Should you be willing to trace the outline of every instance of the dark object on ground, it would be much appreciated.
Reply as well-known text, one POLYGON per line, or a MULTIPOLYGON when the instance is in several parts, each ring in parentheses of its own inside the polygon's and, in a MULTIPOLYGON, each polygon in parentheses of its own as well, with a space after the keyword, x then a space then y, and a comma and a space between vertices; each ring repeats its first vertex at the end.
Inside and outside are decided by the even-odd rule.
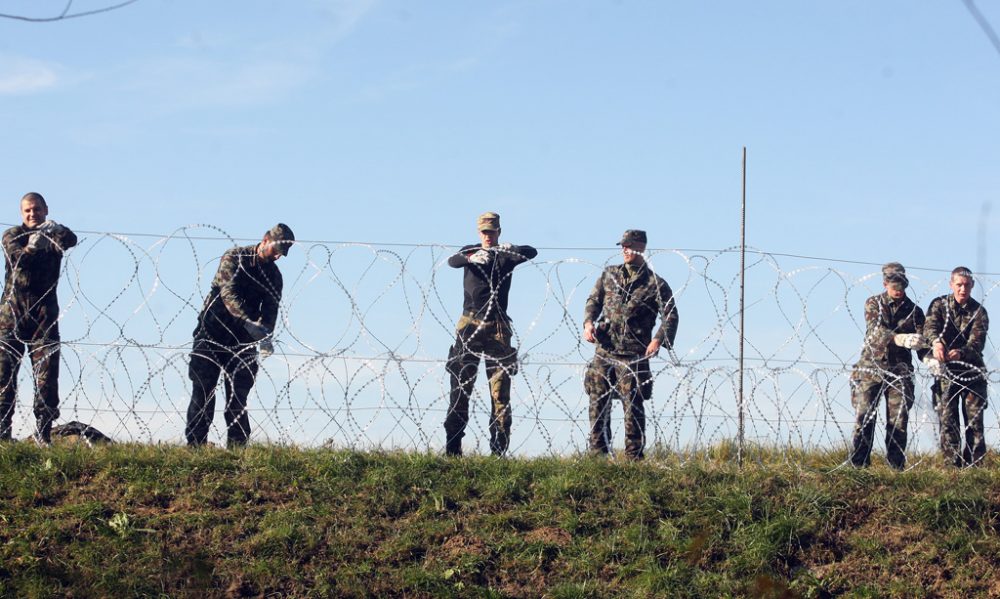
POLYGON ((92 426, 76 421, 73 421, 52 427, 51 433, 53 437, 68 437, 77 436, 82 438, 89 443, 113 443, 113 440, 92 426))

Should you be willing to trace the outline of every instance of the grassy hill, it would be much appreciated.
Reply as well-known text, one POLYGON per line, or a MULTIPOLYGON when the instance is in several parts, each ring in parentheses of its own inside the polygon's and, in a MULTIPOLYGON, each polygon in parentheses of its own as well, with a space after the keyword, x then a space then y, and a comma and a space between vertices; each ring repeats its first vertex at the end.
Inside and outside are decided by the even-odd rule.
POLYGON ((94 448, 73 445, 41 449, 23 443, 0 445, 0 597, 217 596, 221 597, 432 596, 479 597, 822 596, 1000 596, 1000 463, 991 457, 986 467, 966 472, 943 469, 932 459, 901 475, 879 465, 868 470, 838 468, 842 454, 754 451, 741 471, 727 446, 692 456, 662 455, 637 465, 590 458, 494 459, 480 456, 454 460, 427 454, 369 453, 256 446, 243 451, 126 445, 94 448))

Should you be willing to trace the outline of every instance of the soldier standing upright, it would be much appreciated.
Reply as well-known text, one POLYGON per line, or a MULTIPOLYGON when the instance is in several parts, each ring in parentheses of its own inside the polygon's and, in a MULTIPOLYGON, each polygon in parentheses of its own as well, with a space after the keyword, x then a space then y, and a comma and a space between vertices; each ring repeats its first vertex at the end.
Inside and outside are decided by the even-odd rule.
POLYGON ((909 284, 904 267, 896 262, 885 264, 882 269, 885 292, 868 298, 865 304, 866 331, 860 360, 855 364, 851 378, 852 395, 851 399, 856 415, 850 461, 856 467, 867 467, 870 462, 878 406, 883 395, 886 399, 886 434, 885 439, 888 464, 899 471, 905 467, 906 457, 908 414, 914 402, 913 368, 910 351, 916 349, 921 359, 926 353, 929 346, 922 334, 925 319, 924 312, 904 293, 909 284))
POLYGON ((250 424, 246 409, 247 400, 258 370, 258 347, 262 358, 273 353, 272 339, 283 287, 282 275, 274 262, 287 254, 294 239, 292 229, 280 222, 265 233, 260 243, 231 249, 223 255, 197 323, 189 368, 189 376, 192 381, 192 395, 187 414, 186 437, 189 446, 205 445, 214 413, 216 387, 220 373, 224 373, 226 404, 224 415, 227 426, 227 446, 232 447, 245 446, 250 434, 250 424))
POLYGON ((616 391, 623 404, 625 419, 625 452, 629 459, 643 459, 645 443, 645 412, 643 402, 651 397, 653 380, 648 361, 663 345, 672 348, 678 325, 679 317, 671 289, 664 279, 652 272, 644 258, 647 241, 645 230, 627 230, 618 244, 622 247, 623 264, 610 266, 604 269, 586 303, 583 336, 586 341, 596 344, 595 355, 585 374, 585 389, 589 396, 590 435, 589 446, 593 453, 607 454, 611 445, 610 412, 611 400, 616 391), (655 335, 651 334, 659 315, 661 324, 655 335))
POLYGON ((50 444, 52 423, 59 415, 58 377, 60 352, 59 315, 57 284, 64 252, 77 244, 77 236, 66 227, 48 219, 48 205, 41 194, 32 192, 22 197, 20 207, 23 224, 6 229, 2 238, 6 269, 4 293, 0 310, 0 441, 11 439, 13 414, 16 397, 17 373, 26 347, 29 352, 35 389, 34 410, 37 428, 34 437, 37 444, 50 444))
POLYGON ((951 273, 949 285, 952 293, 934 299, 928 309, 924 332, 931 345, 933 357, 928 359, 932 368, 944 366, 932 387, 932 395, 940 422, 940 446, 946 462, 957 467, 979 465, 985 456, 986 448, 984 437, 984 413, 987 406, 987 379, 983 356, 989 324, 987 310, 970 296, 975 283, 971 271, 965 267, 957 267, 951 273), (964 433, 965 446, 963 451, 962 442, 960 411, 965 422, 964 433))
POLYGON ((480 358, 484 358, 489 382, 492 409, 489 423, 491 451, 493 455, 503 455, 509 447, 511 425, 510 396, 510 377, 517 372, 516 350, 511 346, 512 329, 507 307, 513 269, 518 265, 535 257, 538 251, 531 246, 497 242, 501 232, 499 214, 487 212, 477 218, 477 227, 481 243, 466 245, 448 259, 449 266, 464 269, 463 284, 464 290, 463 313, 457 324, 456 341, 450 349, 446 368, 450 375, 450 402, 444 425, 446 436, 446 454, 462 455, 462 439, 469 420, 469 398, 477 376, 480 358))

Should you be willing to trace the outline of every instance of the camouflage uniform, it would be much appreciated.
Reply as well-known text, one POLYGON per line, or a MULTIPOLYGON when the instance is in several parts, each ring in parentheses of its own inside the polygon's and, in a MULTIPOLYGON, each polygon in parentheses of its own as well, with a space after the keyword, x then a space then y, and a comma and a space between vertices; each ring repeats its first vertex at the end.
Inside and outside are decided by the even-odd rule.
POLYGON ((227 441, 229 446, 245 445, 250 433, 250 424, 246 409, 247 400, 258 370, 257 343, 244 326, 248 321, 261 323, 269 332, 274 330, 283 284, 281 273, 273 262, 259 258, 256 245, 228 249, 222 258, 197 323, 189 368, 189 376, 192 381, 192 395, 187 415, 186 438, 189 445, 201 445, 206 442, 215 407, 215 391, 219 376, 223 371, 226 397, 225 419, 227 426, 227 441))
MULTIPOLYGON (((851 377, 852 395, 851 400, 856 412, 856 418, 853 436, 853 447, 850 458, 853 465, 861 467, 869 466, 879 401, 884 394, 886 401, 886 433, 885 440, 889 465, 897 469, 905 468, 908 416, 914 400, 913 368, 910 349, 897 346, 894 342, 894 335, 920 333, 923 329, 925 317, 923 311, 906 296, 896 299, 891 298, 887 292, 868 298, 865 304, 866 334, 860 360, 856 363, 851 377)), ((926 350, 920 350, 917 355, 922 357, 926 350)))
POLYGON ((6 268, 5 284, 0 315, 0 440, 11 439, 12 419, 16 397, 17 374, 26 346, 30 356, 35 387, 34 410, 41 439, 47 442, 52 423, 59 415, 58 375, 60 354, 59 341, 57 284, 64 252, 77 244, 77 236, 63 225, 43 235, 49 241, 32 252, 26 251, 29 238, 39 230, 20 225, 5 230, 2 239, 6 268))
POLYGON ((984 413, 987 406, 987 384, 983 356, 989 324, 987 311, 980 303, 970 297, 963 307, 955 299, 952 294, 935 298, 928 309, 924 334, 931 342, 942 341, 946 352, 955 349, 961 352, 959 360, 945 363, 945 377, 935 379, 932 389, 934 405, 940 419, 940 445, 946 461, 957 467, 976 465, 982 460, 986 452, 984 436, 984 413), (965 423, 965 446, 963 451, 959 408, 965 423))
POLYGON ((617 393, 623 403, 625 422, 625 450, 628 457, 640 460, 643 456, 645 441, 645 415, 643 402, 651 397, 653 380, 645 353, 653 337, 652 333, 658 315, 662 322, 655 336, 665 348, 672 347, 679 319, 672 291, 667 283, 644 264, 633 267, 622 264, 607 267, 602 273, 586 303, 584 323, 594 323, 597 346, 594 357, 585 372, 584 387, 590 398, 589 412, 590 424, 589 447, 594 452, 607 453, 611 444, 610 413, 611 398, 617 393))
MULTIPOLYGON (((504 244, 491 248, 489 261, 483 265, 470 261, 470 257, 484 249, 480 244, 466 245, 448 259, 448 265, 454 268, 463 268, 464 312, 457 324, 455 342, 449 351, 446 367, 450 377, 450 400, 445 422, 446 450, 447 455, 462 455, 461 445, 469 419, 469 399, 477 377, 480 359, 484 358, 489 384, 492 408, 489 423, 491 454, 503 455, 509 447, 512 418, 510 408, 510 377, 517 373, 516 349, 511 346, 512 331, 507 309, 512 273, 516 266, 536 256, 538 252, 532 246, 504 244)), ((499 231, 499 216, 494 213, 486 213, 479 218, 480 231, 485 225, 499 231)))

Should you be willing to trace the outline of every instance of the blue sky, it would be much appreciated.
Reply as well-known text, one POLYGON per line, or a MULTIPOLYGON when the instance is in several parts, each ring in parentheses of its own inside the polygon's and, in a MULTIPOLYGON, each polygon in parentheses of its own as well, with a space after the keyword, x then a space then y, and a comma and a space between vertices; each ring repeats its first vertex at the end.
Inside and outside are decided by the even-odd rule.
MULTIPOLYGON (((187 223, 214 223, 236 236, 256 236, 277 219, 289 222, 302 239, 459 244, 471 240, 475 215, 490 208, 503 214, 506 239, 541 246, 610 246, 625 227, 644 227, 657 248, 724 248, 738 243, 741 147, 749 147, 748 242, 765 250, 880 262, 891 259, 943 268, 975 261, 978 218, 983 202, 993 202, 1000 178, 1000 56, 961 2, 499 2, 253 1, 226 3, 143 0, 115 12, 50 24, 0 20, 0 108, 5 140, 0 146, 12 222, 21 193, 37 189, 51 200, 54 217, 83 230, 165 233, 187 223)), ((2 1, 0 12, 49 17, 62 11, 63 1, 2 1)), ((983 16, 1000 24, 1000 7, 983 2, 983 16)), ((77 0, 74 12, 109 4, 77 0)))
MULTIPOLYGON (((539 372, 515 382, 515 394, 537 410, 558 391, 566 398, 565 415, 585 416, 578 371, 590 352, 577 338, 582 304, 600 264, 617 259, 613 246, 625 228, 646 228, 652 248, 686 250, 655 254, 657 269, 682 293, 678 345, 682 359, 732 361, 735 260, 716 257, 707 270, 721 288, 702 278, 703 255, 739 244, 741 151, 748 147, 748 244, 766 251, 876 264, 899 259, 914 273, 912 294, 922 306, 945 289, 943 270, 959 264, 1000 273, 1000 244, 994 242, 1000 210, 1000 54, 962 1, 712 2, 597 1, 397 2, 330 0, 212 2, 143 0, 113 12, 45 24, 0 18, 0 158, 8 210, 0 222, 18 222, 17 200, 30 189, 46 195, 54 219, 80 231, 127 233, 123 242, 90 233, 73 253, 63 287, 64 338, 96 343, 128 337, 178 348, 189 340, 195 313, 225 242, 188 246, 182 238, 163 243, 133 233, 168 235, 189 224, 209 224, 239 239, 257 238, 277 220, 289 223, 299 239, 436 245, 437 249, 396 248, 407 263, 405 284, 384 293, 401 271, 395 257, 361 246, 305 246, 279 262, 290 288, 281 340, 287 352, 338 352, 353 337, 362 340, 348 349, 361 357, 401 347, 426 360, 444 357, 460 302, 460 276, 441 265, 446 248, 475 241, 474 218, 488 209, 502 214, 503 241, 532 244, 544 251, 518 275, 511 306, 524 344, 539 361, 539 372), (577 363, 561 371, 550 393, 545 361, 577 363), (386 316, 415 298, 417 326, 408 328, 408 314, 386 316), (365 327, 342 318, 358 300, 365 327)), ((861 346, 858 313, 866 295, 878 290, 875 266, 782 258, 777 275, 766 260, 755 268, 749 313, 758 358, 790 354, 830 363, 839 377, 834 388, 813 393, 849 420, 844 372, 861 346)), ((166 428, 176 437, 184 404, 183 348, 134 371, 148 376, 164 367, 162 392, 175 407, 166 428)), ((90 385, 129 376, 109 350, 82 345, 64 352, 90 385)), ((40 17, 58 15, 67 4, 61 0, 0 0, 0 12, 40 17)), ((441 366, 416 363, 423 383, 432 410, 444 404, 441 366)), ((272 396, 290 379, 307 388, 294 357, 268 365, 272 396)), ((129 402, 131 379, 114 390, 86 394, 129 402)), ((1000 5, 980 0, 983 17, 1000 28, 1000 5)), ((107 7, 109 0, 75 0, 71 12, 107 7)), ((688 397, 690 380, 670 371, 677 397, 688 397)), ((730 402, 728 375, 721 375, 719 403, 730 402)))

